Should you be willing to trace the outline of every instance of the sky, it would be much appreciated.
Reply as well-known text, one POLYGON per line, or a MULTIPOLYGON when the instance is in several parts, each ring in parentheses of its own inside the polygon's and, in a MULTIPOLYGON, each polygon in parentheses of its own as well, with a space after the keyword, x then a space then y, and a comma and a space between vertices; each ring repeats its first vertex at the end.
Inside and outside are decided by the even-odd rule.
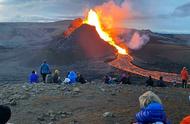
MULTIPOLYGON (((125 1, 127 1, 131 9, 136 13, 133 18, 126 20, 126 27, 142 29, 149 29, 156 32, 171 33, 190 33, 190 0, 114 0, 116 4, 120 5, 125 1)), ((81 17, 86 9, 92 8, 95 6, 99 5, 111 0, 0 0, 0 22, 47 22, 63 20, 68 19, 73 19, 77 17, 81 17)))

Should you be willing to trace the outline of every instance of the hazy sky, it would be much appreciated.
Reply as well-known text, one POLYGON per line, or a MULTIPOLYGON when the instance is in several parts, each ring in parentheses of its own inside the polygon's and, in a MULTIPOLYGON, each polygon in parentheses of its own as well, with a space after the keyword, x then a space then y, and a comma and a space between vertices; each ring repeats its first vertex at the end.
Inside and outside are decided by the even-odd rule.
MULTIPOLYGON (((34 22, 41 22, 54 21, 66 19, 71 19, 77 16, 82 16, 83 11, 88 8, 92 8, 94 6, 99 5, 110 0, 0 0, 0 22, 15 22, 19 21, 24 22, 22 21, 29 22, 27 21, 34 22)), ((134 15, 134 18, 126 21, 126 26, 129 27, 141 28, 150 29, 154 31, 165 32, 177 32, 190 33, 190 0, 126 0, 130 5, 131 9, 135 11, 141 15, 134 15)), ((125 0, 114 0, 119 5, 125 0)))

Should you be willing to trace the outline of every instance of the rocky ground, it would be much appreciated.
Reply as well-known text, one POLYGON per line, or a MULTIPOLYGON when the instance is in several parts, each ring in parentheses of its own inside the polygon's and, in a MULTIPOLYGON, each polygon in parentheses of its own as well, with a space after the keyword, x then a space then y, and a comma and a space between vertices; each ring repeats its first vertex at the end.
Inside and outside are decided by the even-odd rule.
POLYGON ((33 85, 25 84, 4 84, 0 86, 0 103, 5 104, 11 107, 12 112, 12 116, 9 122, 16 124, 129 124, 134 121, 134 117, 135 113, 139 111, 139 105, 138 98, 142 93, 146 91, 151 90, 160 96, 163 101, 169 119, 171 120, 172 124, 179 124, 180 120, 186 115, 190 114, 190 102, 188 98, 190 90, 172 87, 164 88, 150 88, 146 87, 137 85, 118 85, 120 84, 107 85, 103 84, 101 80, 94 80, 89 83, 85 84, 79 84, 71 86, 66 85, 46 84, 41 83, 33 85))

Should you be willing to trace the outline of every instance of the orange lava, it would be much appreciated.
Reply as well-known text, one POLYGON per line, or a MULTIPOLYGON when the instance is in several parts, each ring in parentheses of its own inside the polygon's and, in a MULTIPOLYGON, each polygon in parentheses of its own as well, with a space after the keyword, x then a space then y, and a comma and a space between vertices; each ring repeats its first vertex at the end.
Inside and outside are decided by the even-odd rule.
POLYGON ((98 33, 100 37, 101 38, 105 41, 107 42, 118 50, 118 53, 124 55, 128 55, 128 51, 124 48, 123 48, 116 44, 116 43, 113 39, 111 35, 102 28, 102 24, 100 20, 100 18, 96 12, 92 10, 90 10, 87 17, 83 22, 85 24, 92 25, 90 26, 95 26, 96 30, 98 33))
POLYGON ((181 83, 181 79, 179 74, 171 73, 157 71, 149 70, 144 69, 137 66, 132 63, 133 59, 128 56, 121 56, 119 55, 117 59, 109 63, 109 65, 127 72, 130 72, 134 74, 140 75, 146 77, 152 76, 152 78, 159 80, 160 76, 163 76, 164 77, 164 81, 168 82, 172 82, 181 83))

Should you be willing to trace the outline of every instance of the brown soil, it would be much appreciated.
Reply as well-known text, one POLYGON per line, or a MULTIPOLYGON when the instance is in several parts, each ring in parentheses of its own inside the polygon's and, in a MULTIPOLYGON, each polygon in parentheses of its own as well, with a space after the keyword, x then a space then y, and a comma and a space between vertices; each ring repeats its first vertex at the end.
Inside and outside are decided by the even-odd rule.
POLYGON ((41 84, 30 86, 25 84, 11 85, 7 85, 1 86, 0 94, 4 95, 4 98, 0 99, 5 102, 11 98, 15 99, 17 104, 11 106, 12 112, 12 117, 9 122, 16 124, 47 124, 51 122, 58 124, 74 124, 72 123, 81 124, 130 124, 130 122, 134 122, 135 113, 139 111, 139 106, 138 97, 146 91, 151 90, 157 94, 162 100, 165 107, 168 118, 174 124, 179 124, 180 120, 185 116, 190 114, 189 111, 190 102, 188 99, 189 89, 174 88, 148 88, 143 86, 133 85, 104 85, 101 81, 97 80, 88 84, 72 86, 49 84, 41 84), (55 120, 51 120, 49 116, 42 116, 48 113, 59 113, 62 112, 68 112, 72 113, 68 116, 62 117, 56 114, 55 120), (115 117, 103 117, 104 112, 112 112, 115 117), (78 87, 80 91, 78 92, 74 92, 74 88, 78 87), (20 95, 20 97, 16 97, 15 94, 20 95), (21 97, 26 95, 28 97, 21 97))

